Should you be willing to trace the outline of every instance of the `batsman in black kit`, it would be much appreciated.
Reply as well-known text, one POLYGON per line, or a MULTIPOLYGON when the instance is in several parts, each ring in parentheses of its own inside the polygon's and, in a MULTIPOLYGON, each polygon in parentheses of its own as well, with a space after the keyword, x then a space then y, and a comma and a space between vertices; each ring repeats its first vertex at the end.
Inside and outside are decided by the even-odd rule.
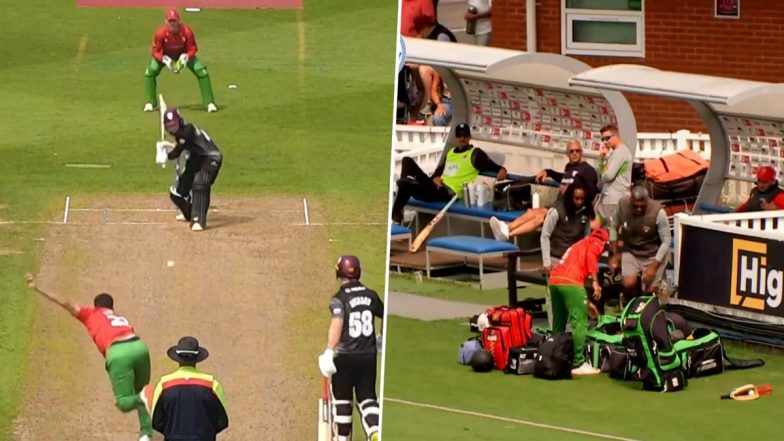
POLYGON ((351 436, 354 394, 365 434, 368 440, 377 441, 379 434, 379 406, 376 393, 377 354, 378 350, 375 326, 375 318, 383 319, 384 305, 377 293, 359 282, 361 271, 359 259, 354 256, 341 256, 336 265, 336 276, 341 285, 339 291, 331 298, 330 307, 332 318, 329 330, 327 348, 319 358, 319 366, 324 376, 331 377, 331 389, 333 397, 333 431, 337 436, 337 441, 351 441, 351 436))
POLYGON ((176 183, 170 190, 170 198, 182 212, 176 219, 190 222, 192 231, 201 231, 207 227, 207 215, 210 203, 210 196, 211 188, 217 177, 223 161, 223 155, 219 148, 204 130, 190 123, 186 123, 179 111, 173 108, 164 112, 164 124, 167 132, 175 138, 176 144, 167 154, 169 160, 175 160, 186 150, 189 154, 184 170, 180 175, 176 183))

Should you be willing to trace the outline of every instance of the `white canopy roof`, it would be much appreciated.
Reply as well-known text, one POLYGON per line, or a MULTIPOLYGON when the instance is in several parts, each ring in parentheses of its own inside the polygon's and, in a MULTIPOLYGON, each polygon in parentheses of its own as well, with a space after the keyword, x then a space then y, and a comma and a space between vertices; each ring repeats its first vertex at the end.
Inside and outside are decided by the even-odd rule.
MULTIPOLYGON (((766 98, 773 94, 784 96, 784 83, 772 83, 660 70, 646 66, 621 64, 596 68, 578 74, 569 79, 569 84, 581 86, 689 100, 693 100, 715 105, 721 109, 721 113, 740 113, 739 110, 749 111, 762 116, 757 108, 762 106, 750 106, 748 102, 766 98), (732 107, 738 105, 738 110, 732 107)), ((780 112, 776 113, 773 109, 768 108, 764 111, 770 116, 781 116, 780 112)))
POLYGON ((513 50, 416 38, 404 38, 406 46, 406 61, 410 63, 421 64, 450 69, 465 75, 502 80, 514 83, 521 83, 572 91, 597 96, 602 92, 594 88, 570 87, 569 80, 575 73, 590 69, 590 66, 577 59, 559 54, 543 53, 530 53, 513 50))

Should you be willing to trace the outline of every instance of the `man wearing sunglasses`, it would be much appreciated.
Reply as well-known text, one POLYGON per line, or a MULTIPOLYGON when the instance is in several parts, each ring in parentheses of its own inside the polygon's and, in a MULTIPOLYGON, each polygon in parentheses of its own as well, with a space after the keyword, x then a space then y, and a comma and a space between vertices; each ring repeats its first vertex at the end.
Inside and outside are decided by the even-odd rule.
POLYGON ((403 219, 403 210, 410 197, 429 202, 448 201, 454 196, 463 197, 462 184, 473 182, 480 172, 489 171, 497 174, 497 181, 505 180, 507 172, 505 168, 497 164, 481 149, 473 146, 470 142, 471 138, 470 127, 465 123, 459 123, 455 129, 455 136, 457 140, 457 146, 449 150, 441 158, 437 167, 431 176, 425 174, 412 158, 404 156, 401 166, 401 176, 397 183, 397 192, 392 209, 392 221, 399 225, 403 219))
POLYGON ((614 125, 609 125, 601 128, 601 138, 603 145, 600 151, 598 168, 602 187, 600 196, 597 205, 597 214, 605 221, 610 221, 620 199, 629 194, 631 186, 632 157, 631 152, 619 137, 618 128, 614 125))
POLYGON ((776 177, 776 172, 774 168, 770 166, 765 166, 758 169, 756 175, 757 180, 755 188, 751 190, 749 198, 734 211, 739 212, 747 212, 769 210, 784 210, 784 191, 780 189, 776 177))

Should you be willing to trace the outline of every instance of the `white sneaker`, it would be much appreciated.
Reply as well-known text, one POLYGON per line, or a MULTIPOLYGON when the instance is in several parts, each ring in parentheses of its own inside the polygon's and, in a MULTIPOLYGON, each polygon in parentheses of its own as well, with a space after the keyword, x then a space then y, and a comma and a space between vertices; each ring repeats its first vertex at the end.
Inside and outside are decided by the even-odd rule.
POLYGON ((143 110, 145 112, 150 112, 154 111, 154 107, 153 104, 149 103, 146 103, 143 110))
POLYGON ((175 218, 177 221, 181 221, 183 222, 188 221, 182 213, 178 214, 177 214, 175 218))
POLYGON ((202 225, 198 223, 194 223, 191 228, 192 231, 202 231, 203 229, 202 225))
POLYGON ((573 376, 588 375, 595 375, 601 373, 601 370, 592 367, 588 362, 584 362, 582 365, 577 368, 572 369, 571 372, 573 376))
POLYGON ((495 239, 501 241, 507 241, 509 238, 508 231, 508 227, 505 222, 500 221, 497 217, 494 216, 490 218, 489 223, 495 239))
POLYGON ((209 113, 217 112, 218 109, 214 103, 209 103, 207 107, 208 114, 209 113))

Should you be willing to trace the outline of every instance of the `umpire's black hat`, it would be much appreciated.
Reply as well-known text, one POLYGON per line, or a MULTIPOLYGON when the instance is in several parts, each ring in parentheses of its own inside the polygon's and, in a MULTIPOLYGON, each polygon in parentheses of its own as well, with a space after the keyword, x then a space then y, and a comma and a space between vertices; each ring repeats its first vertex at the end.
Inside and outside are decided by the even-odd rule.
POLYGON ((190 336, 186 336, 181 338, 176 346, 173 346, 168 349, 167 354, 171 359, 180 363, 197 363, 203 361, 210 355, 206 348, 200 346, 198 340, 195 338, 190 336))

